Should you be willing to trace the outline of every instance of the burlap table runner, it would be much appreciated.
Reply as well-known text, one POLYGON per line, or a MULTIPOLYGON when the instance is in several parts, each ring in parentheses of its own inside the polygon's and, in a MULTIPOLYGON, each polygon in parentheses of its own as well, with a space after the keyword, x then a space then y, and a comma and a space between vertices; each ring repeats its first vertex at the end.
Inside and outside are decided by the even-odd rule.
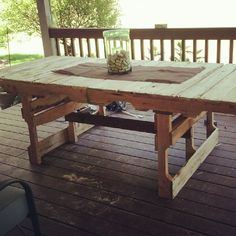
POLYGON ((69 67, 64 69, 56 70, 53 72, 69 75, 73 75, 98 79, 120 80, 133 81, 143 81, 163 83, 174 83, 178 84, 183 82, 191 78, 202 71, 204 67, 193 68, 181 67, 175 67, 169 66, 165 67, 147 66, 132 66, 132 72, 125 74, 119 74, 121 75, 113 74, 108 74, 106 64, 94 63, 83 63, 75 66, 69 67))

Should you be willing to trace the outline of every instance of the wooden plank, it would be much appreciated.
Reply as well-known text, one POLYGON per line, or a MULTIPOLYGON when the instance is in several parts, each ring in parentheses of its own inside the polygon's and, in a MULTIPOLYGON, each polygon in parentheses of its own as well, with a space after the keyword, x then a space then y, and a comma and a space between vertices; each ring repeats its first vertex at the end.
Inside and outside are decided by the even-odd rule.
POLYGON ((0 125, 0 135, 1 139, 4 138, 11 140, 14 140, 18 141, 18 140, 22 142, 26 142, 28 145, 30 141, 29 140, 28 134, 24 134, 16 133, 10 131, 2 130, 0 125))
POLYGON ((32 164, 41 164, 42 161, 41 158, 39 151, 38 138, 36 125, 34 121, 32 116, 29 114, 31 113, 30 106, 30 102, 32 98, 24 96, 24 97, 21 98, 22 102, 22 114, 27 123, 28 127, 29 134, 30 140, 30 145, 28 149, 29 155, 29 159, 32 164))
POLYGON ((67 38, 63 38, 62 41, 63 41, 64 51, 64 55, 66 56, 70 55, 69 54, 67 43, 67 38))
POLYGON ((20 149, 27 150, 28 145, 29 143, 29 139, 28 135, 26 136, 27 135, 23 136, 25 135, 18 136, 18 138, 21 137, 25 139, 21 140, 23 139, 14 139, 14 145, 12 142, 12 137, 11 139, 12 134, 11 132, 11 136, 8 136, 8 137, 4 135, 1 135, 0 138, 1 144, 10 147, 8 148, 12 147, 16 147, 20 149))
POLYGON ((51 70, 55 70, 60 68, 64 68, 66 66, 73 65, 73 61, 75 66, 75 64, 79 63, 72 57, 57 57, 53 56, 47 58, 34 60, 34 61, 24 63, 13 67, 10 71, 6 70, 1 70, 1 76, 5 76, 8 80, 27 81, 34 81, 40 78, 46 77, 45 76, 45 75, 52 74, 53 76, 53 73, 51 73, 51 70), (17 74, 17 78, 16 80, 16 76, 17 74))
MULTIPOLYGON (((169 28, 161 29, 149 28, 137 29, 130 29, 130 38, 133 39, 176 39, 176 34, 178 37, 178 39, 202 39, 200 40, 209 39, 213 40, 218 39, 235 39, 236 31, 236 27, 207 27, 209 28, 203 27, 205 28, 169 28)), ((70 28, 66 29, 50 28, 49 33, 50 37, 55 38, 65 37, 65 35, 70 38, 71 37, 77 38, 79 36, 85 38, 103 38, 103 31, 108 29, 98 29, 92 28, 88 29, 88 28, 84 29, 80 28, 74 29, 70 28)))
POLYGON ((36 113, 45 109, 47 109, 60 103, 65 101, 67 98, 67 96, 63 95, 58 95, 54 96, 46 96, 42 98, 38 98, 32 101, 31 102, 30 104, 32 111, 36 113))
POLYGON ((93 90, 88 89, 87 94, 88 94, 90 103, 97 104, 107 104, 112 101, 119 100, 129 101, 136 109, 141 110, 150 109, 164 111, 173 112, 171 113, 200 112, 206 110, 214 112, 222 112, 226 113, 235 114, 235 109, 236 105, 232 102, 232 103, 225 102, 221 100, 220 102, 216 102, 208 100, 196 100, 192 99, 188 100, 181 97, 170 98, 166 97, 166 98, 159 96, 150 96, 146 97, 145 95, 133 94, 117 92, 112 91, 108 92, 103 92, 101 97, 101 90, 91 89, 93 90), (192 106, 188 106, 190 101, 192 106))
POLYGON ((160 41, 160 51, 161 55, 160 60, 163 61, 164 61, 165 57, 164 45, 164 41, 162 38, 160 41))
MULTIPOLYGON (((6 131, 7 132, 11 132, 13 136, 14 135, 16 134, 14 133, 20 133, 26 135, 28 135, 28 131, 26 127, 24 128, 15 126, 11 126, 2 124, 0 124, 0 130, 6 131)), ((46 137, 52 134, 51 133, 51 132, 40 131, 39 129, 38 134, 38 138, 41 139, 46 137)))
POLYGON ((154 60, 154 47, 153 42, 154 44, 153 40, 150 40, 150 59, 153 60, 154 60))
POLYGON ((186 161, 187 161, 193 156, 196 151, 195 141, 194 138, 195 138, 194 135, 194 127, 191 127, 185 134, 184 136, 185 140, 185 145, 186 161))
POLYGON ((141 60, 144 60, 144 40, 140 40, 140 48, 141 56, 141 60))
MULTIPOLYGON (((78 236, 76 235, 85 236, 89 236, 96 235, 85 231, 78 226, 79 227, 68 225, 62 222, 58 222, 53 219, 49 218, 45 215, 39 215, 39 221, 41 228, 42 234, 45 235, 55 235, 59 233, 63 235, 78 236)), ((25 229, 32 229, 32 225, 30 220, 31 219, 27 218, 22 222, 21 227, 23 227, 25 231, 25 229)), ((21 233, 19 236, 22 235, 21 233)), ((36 188, 38 187, 36 186, 35 186, 36 188)))
POLYGON ((217 52, 216 50, 217 54, 216 62, 219 63, 221 62, 221 40, 218 39, 217 42, 217 52))
POLYGON ((203 61, 208 62, 208 53, 209 49, 208 45, 208 41, 209 40, 205 39, 205 44, 204 57, 205 60, 203 61))
POLYGON ((40 156, 42 156, 54 149, 69 141, 67 132, 67 128, 64 129, 38 142, 38 151, 40 156))
MULTIPOLYGON (((3 127, 7 125, 10 127, 12 127, 18 131, 21 132, 23 132, 24 129, 27 130, 27 123, 22 119, 18 120, 10 119, 9 118, 0 116, 1 117, 0 122, 0 123, 2 126, 3 127)), ((51 126, 49 125, 43 125, 39 127, 41 134, 43 131, 46 135, 47 133, 49 134, 53 133, 59 130, 63 127, 63 123, 60 123, 60 125, 51 126)))
MULTIPOLYGON (((236 98, 235 95, 235 88, 236 90, 235 79, 236 72, 235 67, 232 72, 225 76, 223 80, 219 83, 217 83, 213 86, 206 92, 201 95, 201 98, 206 99, 217 101, 221 102, 222 101, 226 100, 234 102, 236 98), (224 91, 224 93, 221 92, 224 91)), ((230 64, 225 67, 225 68, 230 70, 232 65, 233 64, 230 64)))
MULTIPOLYGON (((166 93, 167 93, 172 96, 181 96, 182 92, 191 89, 201 81, 206 79, 209 76, 211 76, 211 74, 219 69, 224 65, 220 64, 208 64, 202 63, 204 64, 198 63, 193 63, 195 64, 191 64, 192 66, 195 65, 198 67, 202 67, 205 68, 205 69, 193 77, 189 80, 186 81, 178 86, 175 86, 175 84, 171 84, 167 90, 166 88, 166 93)), ((188 67, 187 64, 186 67, 188 67)), ((189 65, 190 66, 190 62, 189 65)))
POLYGON ((183 186, 185 185, 189 178, 190 178, 200 165, 207 157, 218 143, 218 138, 219 132, 217 128, 215 130, 202 145, 198 148, 194 154, 188 161, 184 167, 173 177, 173 196, 176 196, 183 186))
POLYGON ((14 84, 16 84, 6 88, 10 91, 15 91, 17 90, 19 95, 23 94, 24 95, 30 95, 34 94, 36 96, 43 96, 59 94, 63 95, 64 94, 69 97, 70 100, 75 101, 79 101, 83 103, 88 103, 86 96, 86 89, 81 87, 79 87, 76 89, 71 90, 71 88, 67 86, 59 86, 56 84, 52 84, 49 86, 44 85, 46 84, 35 84, 33 83, 29 85, 28 83, 20 82, 15 81, 14 84), (47 87, 47 90, 44 89, 47 87))
POLYGON ((197 42, 195 38, 193 41, 193 62, 196 62, 197 60, 197 42))
POLYGON ((69 142, 74 143, 78 141, 78 138, 76 134, 76 130, 77 124, 72 122, 69 122, 69 124, 67 128, 67 132, 68 140, 69 142))
POLYGON ((56 50, 56 54, 57 56, 61 56, 60 47, 60 39, 56 38, 55 37, 56 50))
POLYGON ((87 45, 88 57, 91 57, 92 53, 91 55, 91 48, 90 39, 88 38, 86 39, 87 45))
POLYGON ((171 61, 174 61, 175 57, 175 42, 172 38, 171 43, 171 61))
POLYGON ((71 52, 73 56, 76 56, 75 43, 74 44, 75 39, 74 38, 70 38, 71 48, 71 52))
POLYGON ((225 80, 225 78, 229 75, 235 70, 235 66, 233 65, 228 65, 214 72, 205 80, 204 79, 200 81, 193 86, 189 89, 181 93, 181 96, 185 97, 194 98, 199 98, 209 91, 210 89, 218 84, 222 84, 220 83, 225 80))
POLYGON ((82 38, 79 38, 79 45, 80 53, 80 57, 84 57, 83 43, 83 42, 82 38))
POLYGON ((99 43, 98 39, 95 39, 95 45, 96 57, 99 58, 100 58, 100 52, 99 43))
POLYGON ((184 39, 183 41, 182 39, 181 44, 181 60, 184 61, 186 60, 186 45, 184 44, 186 44, 184 39))
POLYGON ((47 63, 48 61, 48 65, 49 65, 53 64, 50 62, 53 60, 55 60, 56 63, 57 59, 59 62, 61 59, 61 57, 55 56, 52 56, 48 57, 35 60, 29 62, 23 63, 16 65, 13 66, 15 67, 8 67, 1 69, 1 76, 3 76, 11 74, 18 74, 20 72, 24 72, 32 67, 36 69, 43 65, 41 64, 43 63, 47 63))
POLYGON ((100 115, 94 115, 79 113, 71 113, 67 115, 66 114, 65 118, 67 121, 74 122, 91 124, 103 126, 118 128, 125 129, 134 130, 144 132, 154 133, 155 132, 154 128, 154 124, 155 123, 141 120, 126 119, 117 117, 112 117, 100 115))
POLYGON ((171 145, 174 145, 178 140, 180 138, 200 119, 206 114, 206 112, 202 112, 202 113, 194 117, 185 117, 182 115, 177 118, 173 123, 171 133, 172 138, 171 139, 171 145))
POLYGON ((76 135, 78 136, 82 134, 88 130, 94 127, 92 126, 94 125, 84 124, 79 124, 76 128, 76 135))
POLYGON ((134 40, 131 40, 131 59, 134 60, 135 58, 135 45, 134 40))
POLYGON ((158 150, 158 195, 161 197, 167 198, 171 199, 173 194, 172 191, 172 177, 169 173, 168 158, 168 149, 170 145, 171 141, 170 133, 172 129, 171 116, 171 115, 166 114, 162 114, 158 113, 160 114, 155 114, 155 122, 157 126, 157 132, 155 140, 156 142, 156 146, 158 150))
POLYGON ((233 63, 233 58, 234 46, 234 42, 231 38, 230 42, 229 51, 229 63, 233 63))
POLYGON ((61 104, 48 110, 42 112, 38 114, 33 117, 33 120, 36 125, 41 125, 55 120, 77 109, 82 105, 74 102, 69 102, 67 103, 61 104))

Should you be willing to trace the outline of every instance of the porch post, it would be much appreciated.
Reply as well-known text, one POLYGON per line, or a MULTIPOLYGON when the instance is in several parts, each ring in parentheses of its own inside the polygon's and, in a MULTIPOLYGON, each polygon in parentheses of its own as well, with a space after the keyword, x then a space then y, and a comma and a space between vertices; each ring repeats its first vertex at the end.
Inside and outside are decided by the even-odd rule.
POLYGON ((43 44, 44 52, 45 57, 49 56, 56 55, 56 47, 55 43, 49 36, 49 27, 52 26, 52 18, 51 13, 50 0, 36 0, 37 2, 37 6, 39 19, 41 32, 43 44))

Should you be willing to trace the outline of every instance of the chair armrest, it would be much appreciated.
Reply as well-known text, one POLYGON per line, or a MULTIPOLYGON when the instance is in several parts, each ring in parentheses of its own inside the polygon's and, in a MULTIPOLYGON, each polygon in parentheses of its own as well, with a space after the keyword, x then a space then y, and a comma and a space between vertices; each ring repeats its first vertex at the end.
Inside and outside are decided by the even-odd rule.
POLYGON ((9 179, 11 180, 7 180, 0 182, 0 191, 9 186, 13 184, 18 184, 22 186, 25 192, 25 194, 29 210, 29 216, 31 219, 34 230, 35 236, 41 236, 41 232, 40 230, 39 223, 38 219, 35 205, 31 188, 29 184, 21 180, 13 179, 9 179))
POLYGON ((31 188, 29 184, 21 180, 13 179, 11 180, 7 180, 0 182, 0 191, 9 186, 13 184, 20 184, 23 188, 25 192, 26 197, 29 209, 30 209, 30 212, 35 212, 36 214, 36 209, 33 197, 33 194, 31 188))
POLYGON ((21 185, 24 189, 26 193, 27 194, 31 194, 32 196, 32 191, 29 185, 30 184, 28 184, 25 182, 21 180, 18 180, 14 179, 12 180, 7 180, 0 182, 0 191, 9 186, 16 183, 21 185))

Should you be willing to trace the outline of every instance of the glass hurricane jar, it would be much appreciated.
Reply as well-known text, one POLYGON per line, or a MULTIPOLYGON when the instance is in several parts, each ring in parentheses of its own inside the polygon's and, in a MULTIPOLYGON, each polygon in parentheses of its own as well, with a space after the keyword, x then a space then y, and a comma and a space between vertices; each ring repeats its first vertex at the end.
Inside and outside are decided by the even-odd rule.
POLYGON ((120 74, 127 73, 131 71, 130 52, 130 44, 129 29, 118 29, 116 30, 108 30, 103 32, 103 34, 105 42, 105 49, 107 61, 108 73, 115 74, 120 74))

